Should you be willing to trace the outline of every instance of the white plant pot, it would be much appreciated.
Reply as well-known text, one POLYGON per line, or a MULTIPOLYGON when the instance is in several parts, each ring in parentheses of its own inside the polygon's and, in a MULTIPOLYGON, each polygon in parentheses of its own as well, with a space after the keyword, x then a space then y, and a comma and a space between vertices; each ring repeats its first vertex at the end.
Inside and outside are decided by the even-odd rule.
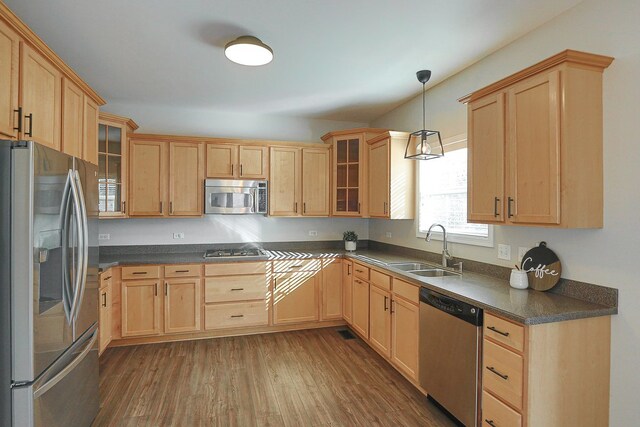
POLYGON ((348 251, 355 251, 357 246, 357 242, 355 241, 345 241, 345 250, 348 251))

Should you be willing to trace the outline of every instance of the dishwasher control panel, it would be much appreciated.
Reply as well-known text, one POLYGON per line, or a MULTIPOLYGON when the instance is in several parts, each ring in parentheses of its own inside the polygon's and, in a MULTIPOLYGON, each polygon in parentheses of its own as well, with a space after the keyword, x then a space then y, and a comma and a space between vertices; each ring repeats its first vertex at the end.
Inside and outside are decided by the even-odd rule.
POLYGON ((476 326, 482 326, 482 310, 479 308, 467 303, 455 299, 425 288, 421 288, 420 295, 420 302, 427 304, 442 311, 450 314, 476 326))

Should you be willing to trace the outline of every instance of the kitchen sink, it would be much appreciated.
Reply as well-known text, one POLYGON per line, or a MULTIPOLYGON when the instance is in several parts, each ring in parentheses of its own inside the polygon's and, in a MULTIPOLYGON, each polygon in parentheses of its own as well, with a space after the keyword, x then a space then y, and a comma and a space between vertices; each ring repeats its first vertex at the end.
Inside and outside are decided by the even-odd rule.
POLYGON ((428 269, 426 270, 407 271, 408 273, 419 276, 424 277, 434 277, 455 276, 461 275, 458 273, 441 269, 428 269))
POLYGON ((428 270, 432 270, 433 266, 427 264, 421 263, 409 263, 403 262, 405 263, 389 263, 388 265, 399 270, 405 271, 428 270))

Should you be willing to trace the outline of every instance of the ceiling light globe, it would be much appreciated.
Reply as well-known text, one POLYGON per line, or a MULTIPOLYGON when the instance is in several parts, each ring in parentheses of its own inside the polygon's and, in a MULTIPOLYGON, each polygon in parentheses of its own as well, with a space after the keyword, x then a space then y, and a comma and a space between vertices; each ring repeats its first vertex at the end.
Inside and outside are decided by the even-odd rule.
POLYGON ((225 56, 230 60, 241 65, 252 66, 259 66, 267 64, 271 62, 273 58, 273 52, 271 48, 265 44, 261 42, 258 38, 250 36, 242 36, 231 42, 225 46, 225 56))

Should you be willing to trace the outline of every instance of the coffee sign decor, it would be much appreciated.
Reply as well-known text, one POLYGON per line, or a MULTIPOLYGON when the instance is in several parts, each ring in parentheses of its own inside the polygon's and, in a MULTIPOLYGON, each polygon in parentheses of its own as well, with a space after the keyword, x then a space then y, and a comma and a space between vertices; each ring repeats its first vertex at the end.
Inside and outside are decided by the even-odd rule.
POLYGON ((521 269, 527 272, 529 287, 539 291, 546 291, 552 288, 559 282, 561 274, 561 264, 559 259, 555 253, 546 246, 546 242, 542 241, 538 247, 533 248, 526 253, 522 260, 521 269))

